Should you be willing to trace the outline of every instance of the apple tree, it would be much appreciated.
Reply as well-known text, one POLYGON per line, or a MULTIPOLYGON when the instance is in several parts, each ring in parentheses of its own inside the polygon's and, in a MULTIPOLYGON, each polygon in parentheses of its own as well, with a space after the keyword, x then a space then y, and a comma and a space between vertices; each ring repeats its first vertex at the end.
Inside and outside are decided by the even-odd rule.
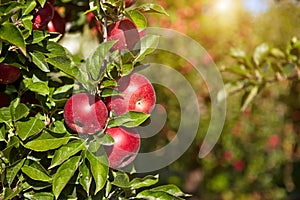
POLYGON ((11 1, 0 1, 0 165, 0 199, 148 199, 181 199, 187 196, 175 185, 158 185, 158 175, 148 175, 144 177, 135 176, 134 171, 127 173, 120 169, 133 161, 140 147, 140 138, 136 128, 148 119, 155 104, 155 90, 145 77, 132 72, 145 56, 153 51, 153 45, 157 37, 145 34, 146 20, 143 14, 147 12, 164 13, 163 7, 151 3, 139 4, 132 0, 93 0, 89 1, 65 0, 25 0, 11 1), (88 23, 91 33, 98 37, 99 45, 89 58, 81 58, 72 54, 59 43, 67 32, 81 32, 88 23), (138 46, 143 45, 143 50, 138 46))

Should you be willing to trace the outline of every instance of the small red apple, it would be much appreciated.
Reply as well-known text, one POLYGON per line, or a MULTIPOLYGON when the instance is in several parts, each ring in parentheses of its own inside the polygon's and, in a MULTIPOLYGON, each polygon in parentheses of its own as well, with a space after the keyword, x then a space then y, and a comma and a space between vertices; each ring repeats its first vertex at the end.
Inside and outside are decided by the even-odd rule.
POLYGON ((32 23, 33 21, 33 29, 36 30, 45 30, 47 28, 47 24, 50 22, 54 15, 54 9, 51 3, 50 2, 46 2, 46 5, 45 3, 44 7, 37 9, 36 15, 35 13, 32 23))
POLYGON ((240 171, 244 170, 245 166, 245 162, 242 160, 238 160, 234 162, 233 165, 234 170, 240 172, 240 171))
POLYGON ((14 82, 19 78, 21 74, 21 70, 18 68, 14 66, 1 63, 0 64, 0 84, 9 84, 14 82))
POLYGON ((113 40, 117 40, 117 43, 113 46, 112 50, 127 50, 127 49, 131 51, 134 50, 135 45, 139 42, 140 38, 139 32, 137 27, 129 18, 125 18, 121 20, 108 26, 108 35, 107 40, 109 41, 113 40))
POLYGON ((61 34, 64 35, 65 31, 66 23, 64 19, 60 15, 57 11, 54 11, 54 15, 52 20, 47 24, 47 28, 49 32, 56 32, 61 34))
POLYGON ((133 5, 137 0, 125 0, 125 7, 127 8, 133 5))
POLYGON ((269 147, 271 148, 275 148, 280 144, 280 140, 281 140, 279 135, 275 135, 277 134, 273 135, 272 135, 269 137, 267 142, 269 147))
POLYGON ((92 35, 98 36, 99 33, 102 33, 102 30, 100 21, 96 19, 95 15, 91 12, 89 12, 88 14, 87 12, 86 19, 86 20, 92 33, 94 34, 92 35))
POLYGON ((10 100, 6 94, 2 93, 0 93, 0 108, 9 106, 10 104, 10 100))
POLYGON ((128 75, 123 77, 118 80, 118 86, 116 90, 123 93, 123 95, 118 95, 108 98, 107 102, 107 106, 109 110, 113 110, 116 114, 116 115, 120 115, 125 113, 129 111, 143 112, 149 114, 153 109, 155 105, 156 99, 155 91, 152 85, 148 79, 145 76, 135 73, 128 75))
POLYGON ((108 116, 108 112, 106 107, 102 100, 96 96, 85 93, 80 93, 74 95, 69 99, 65 105, 64 110, 64 118, 66 123, 68 127, 77 132, 81 134, 92 134, 98 131, 102 130, 106 123, 108 116))
POLYGON ((119 127, 116 127, 112 128, 108 128, 106 131, 109 135, 113 137, 115 143, 111 146, 104 146, 106 152, 109 160, 109 163, 110 167, 115 168, 121 168, 126 166, 132 162, 135 158, 140 147, 140 137, 136 130, 134 129, 127 129, 119 127))

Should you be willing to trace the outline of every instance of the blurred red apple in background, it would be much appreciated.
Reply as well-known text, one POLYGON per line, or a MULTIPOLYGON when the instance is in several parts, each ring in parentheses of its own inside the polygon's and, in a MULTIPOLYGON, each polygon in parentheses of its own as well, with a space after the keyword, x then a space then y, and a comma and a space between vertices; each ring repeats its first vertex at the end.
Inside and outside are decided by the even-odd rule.
POLYGON ((125 7, 127 8, 133 5, 137 0, 125 0, 125 7))
POLYGON ((59 33, 63 35, 65 33, 66 23, 64 19, 60 15, 57 11, 54 11, 54 15, 51 21, 47 24, 47 28, 49 32, 55 32, 59 33))

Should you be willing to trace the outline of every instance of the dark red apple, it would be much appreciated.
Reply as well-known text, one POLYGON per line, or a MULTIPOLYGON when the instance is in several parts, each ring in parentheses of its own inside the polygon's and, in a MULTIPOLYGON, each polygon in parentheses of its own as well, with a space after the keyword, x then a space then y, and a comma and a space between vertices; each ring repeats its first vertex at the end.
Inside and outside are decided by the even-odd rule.
POLYGON ((48 0, 48 3, 49 1, 52 5, 53 4, 57 1, 55 0, 48 0))
POLYGON ((112 50, 127 50, 127 49, 131 51, 134 50, 135 45, 139 42, 140 38, 139 32, 137 27, 129 18, 125 18, 121 20, 108 26, 108 35, 107 40, 109 41, 113 40, 117 40, 117 43, 113 46, 112 50))
POLYGON ((133 5, 137 0, 125 0, 125 7, 127 8, 133 5))
POLYGON ((47 24, 50 22, 54 15, 54 9, 51 3, 50 2, 46 2, 44 6, 38 9, 38 7, 35 15, 34 13, 33 24, 33 29, 36 30, 45 30, 47 28, 47 24))
POLYGON ((106 123, 108 116, 108 112, 106 107, 102 100, 96 96, 85 93, 80 93, 74 95, 69 99, 65 105, 64 110, 64 116, 65 122, 69 128, 81 134, 92 134, 98 131, 102 130, 106 123))
POLYGON ((121 168, 126 166, 132 162, 135 158, 140 147, 140 137, 136 130, 134 129, 127 129, 119 127, 116 127, 112 128, 108 128, 106 131, 109 135, 113 137, 115 143, 111 146, 105 146, 105 148, 109 161, 109 163, 110 167, 115 168, 121 168))
POLYGON ((2 93, 0 93, 0 108, 9 106, 10 104, 10 100, 6 94, 2 93))
POLYGON ((61 34, 64 35, 65 31, 66 23, 64 19, 60 15, 57 11, 54 11, 54 15, 52 20, 47 24, 47 28, 49 32, 56 32, 61 34))
POLYGON ((122 92, 122 95, 118 95, 108 98, 107 103, 108 110, 112 110, 118 115, 124 114, 125 112, 132 111, 148 113, 149 115, 153 109, 155 105, 156 99, 155 91, 152 85, 148 79, 145 76, 135 73, 128 75, 123 77, 119 79, 117 88, 114 88, 118 91, 122 92))
POLYGON ((21 74, 21 70, 18 68, 14 66, 1 63, 0 64, 0 84, 9 84, 14 82, 19 78, 21 74))

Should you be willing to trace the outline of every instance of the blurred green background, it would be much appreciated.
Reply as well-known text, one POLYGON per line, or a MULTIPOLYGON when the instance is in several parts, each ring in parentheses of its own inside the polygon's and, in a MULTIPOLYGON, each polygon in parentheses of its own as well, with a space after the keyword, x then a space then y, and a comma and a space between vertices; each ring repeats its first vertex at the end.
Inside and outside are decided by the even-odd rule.
MULTIPOLYGON (((198 92, 198 99, 201 111, 201 119, 198 134, 193 144, 178 160, 167 167, 153 173, 159 173, 161 183, 173 183, 178 185, 186 192, 192 194, 191 200, 232 199, 266 200, 287 199, 300 199, 300 106, 300 85, 298 79, 275 81, 263 88, 245 110, 241 111, 244 94, 248 91, 242 90, 227 97, 227 115, 225 125, 220 138, 217 144, 209 155, 202 159, 198 159, 198 153, 210 121, 210 97, 204 82, 201 77, 195 75, 195 70, 184 60, 176 59, 171 55, 157 52, 153 54, 157 62, 171 66, 181 72, 198 92)), ((298 1, 286 0, 192 0, 187 1, 157 0, 151 2, 161 4, 168 12, 169 16, 151 14, 147 16, 149 26, 153 26, 173 29, 185 34, 197 41, 206 49, 210 56, 205 58, 207 62, 214 61, 222 73, 224 83, 232 82, 239 77, 222 70, 229 66, 234 65, 238 62, 230 55, 230 48, 240 48, 248 54, 252 54, 256 47, 262 43, 266 43, 279 48, 284 48, 290 41, 292 37, 300 35, 300 5, 298 1)), ((168 117, 167 122, 160 133, 144 141, 142 151, 146 152, 160 148, 170 142, 176 134, 180 118, 179 105, 175 96, 165 88, 156 86, 158 102, 167 108, 168 117)), ((73 51, 82 56, 88 56, 92 45, 98 41, 85 31, 83 41, 77 43, 73 51)), ((82 36, 74 34, 67 37, 61 42, 67 44, 70 37, 77 38, 82 36)), ((141 0, 136 3, 149 2, 148 0, 141 0)))
MULTIPOLYGON (((221 137, 211 153, 203 159, 198 159, 199 148, 206 133, 210 117, 210 99, 204 82, 198 77, 194 77, 195 73, 189 64, 164 56, 160 57, 162 62, 174 67, 180 71, 191 81, 194 88, 202 88, 198 94, 202 117, 200 123, 200 127, 195 142, 181 158, 170 166, 160 171, 161 177, 164 182, 175 183, 194 196, 190 199, 255 199, 300 199, 300 156, 299 139, 300 103, 299 94, 300 86, 298 81, 283 81, 270 84, 259 93, 243 113, 241 109, 244 91, 228 96, 227 101, 227 117, 221 137)), ((159 0, 155 1, 166 9, 170 16, 148 15, 149 26, 154 26, 170 28, 185 34, 199 42, 208 52, 221 71, 224 67, 233 65, 237 62, 230 55, 230 48, 240 48, 250 55, 260 43, 266 43, 283 49, 293 36, 299 36, 300 8, 297 1, 239 0, 195 0, 185 1, 159 0)), ((232 81, 236 77, 224 71, 222 75, 225 83, 232 81)), ((170 139, 170 133, 156 139, 161 142, 170 139)), ((176 131, 176 127, 169 122, 166 129, 176 131)), ((178 119, 177 115, 169 117, 170 121, 178 119)), ((170 99, 166 96, 169 104, 177 104, 170 99)))

